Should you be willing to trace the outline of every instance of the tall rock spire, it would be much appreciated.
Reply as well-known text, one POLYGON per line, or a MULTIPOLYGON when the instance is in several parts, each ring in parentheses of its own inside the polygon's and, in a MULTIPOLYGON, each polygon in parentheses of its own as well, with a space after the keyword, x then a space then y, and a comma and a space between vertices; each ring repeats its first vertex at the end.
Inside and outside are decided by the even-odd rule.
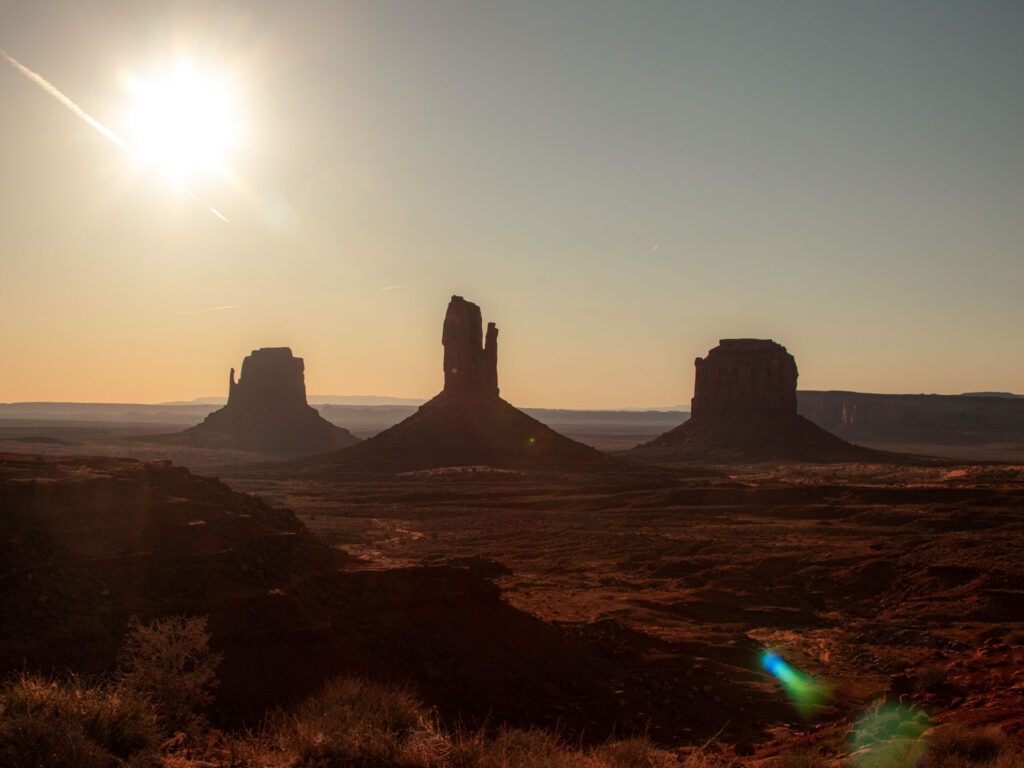
POLYGON ((446 311, 442 333, 444 376, 444 389, 405 420, 359 444, 327 456, 310 459, 305 472, 311 476, 342 471, 391 473, 450 467, 504 468, 591 472, 607 472, 619 466, 619 461, 590 447, 571 440, 512 406, 499 396, 497 376, 497 327, 492 322, 483 330, 480 307, 459 296, 452 296, 446 311))
POLYGON ((480 307, 459 296, 452 296, 446 312, 442 335, 442 344, 444 348, 444 392, 448 394, 477 394, 497 397, 499 393, 497 375, 497 340, 498 330, 494 323, 488 323, 485 337, 482 332, 482 317, 480 307))

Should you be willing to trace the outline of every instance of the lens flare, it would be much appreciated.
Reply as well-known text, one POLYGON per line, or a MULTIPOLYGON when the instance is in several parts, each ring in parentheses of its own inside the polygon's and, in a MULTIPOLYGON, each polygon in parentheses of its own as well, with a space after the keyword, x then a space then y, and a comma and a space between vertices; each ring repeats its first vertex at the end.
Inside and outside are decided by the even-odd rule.
POLYGON ((791 666, 775 651, 766 650, 762 653, 761 660, 762 667, 770 674, 778 680, 796 708, 805 717, 810 717, 825 704, 829 696, 828 687, 823 683, 791 666))
MULTIPOLYGON (((131 146, 117 133, 96 119, 39 73, 29 68, 0 48, 0 56, 26 78, 37 85, 83 121, 120 149, 135 159, 144 159, 137 148, 131 146)), ((185 186, 181 179, 177 178, 174 182, 178 189, 206 208, 217 217, 225 222, 229 221, 223 214, 185 186)))
POLYGON ((869 708, 853 727, 851 735, 852 768, 886 768, 897 765, 906 768, 912 768, 918 764, 927 750, 928 744, 926 733, 932 725, 926 712, 909 708, 897 703, 876 703, 869 708))
POLYGON ((127 73, 122 81, 131 99, 131 107, 126 116, 127 131, 138 157, 176 183, 181 185, 192 176, 205 172, 227 175, 226 158, 238 141, 240 127, 231 80, 227 75, 204 71, 188 60, 179 60, 172 68, 143 77, 127 73))

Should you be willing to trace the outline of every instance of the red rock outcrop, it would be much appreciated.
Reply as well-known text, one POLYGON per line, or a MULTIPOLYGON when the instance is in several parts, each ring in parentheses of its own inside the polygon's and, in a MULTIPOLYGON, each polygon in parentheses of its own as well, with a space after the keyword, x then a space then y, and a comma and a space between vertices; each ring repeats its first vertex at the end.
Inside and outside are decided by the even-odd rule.
POLYGON ((230 369, 228 405, 240 410, 255 411, 273 403, 280 410, 295 411, 307 406, 304 378, 304 362, 302 358, 294 357, 289 347, 256 349, 243 360, 240 379, 236 382, 234 368, 230 369))
POLYGON ((770 340, 746 339, 725 339, 704 358, 695 358, 695 385, 689 420, 657 438, 630 451, 629 458, 656 463, 707 461, 806 461, 810 462, 891 461, 899 457, 855 446, 824 430, 797 413, 796 389, 798 372, 794 358, 782 345, 770 340))
POLYGON ((309 473, 332 473, 339 470, 390 472, 462 466, 564 470, 588 470, 616 466, 618 462, 610 457, 560 434, 499 398, 497 375, 497 327, 491 322, 484 337, 479 306, 453 295, 446 312, 442 336, 444 351, 444 389, 405 420, 358 445, 325 457, 319 457, 306 464, 309 473))
POLYGON ((724 339, 703 358, 695 358, 696 372, 694 394, 691 405, 691 415, 695 417, 716 414, 743 413, 766 413, 797 414, 796 390, 798 373, 795 360, 785 347, 771 340, 747 339, 724 339))
POLYGON ((499 392, 497 380, 497 341, 498 329, 494 323, 488 323, 486 337, 481 338, 482 317, 480 309, 476 304, 467 301, 460 296, 453 296, 449 304, 443 325, 442 340, 444 351, 444 392, 467 393, 498 396, 499 392))
POLYGON ((240 377, 236 383, 234 368, 230 373, 228 402, 224 407, 212 413, 200 424, 176 435, 166 436, 163 440, 199 446, 232 448, 288 457, 295 457, 327 452, 355 444, 359 440, 348 431, 325 420, 307 403, 304 379, 304 360, 294 357, 289 347, 255 349, 243 362, 240 377))

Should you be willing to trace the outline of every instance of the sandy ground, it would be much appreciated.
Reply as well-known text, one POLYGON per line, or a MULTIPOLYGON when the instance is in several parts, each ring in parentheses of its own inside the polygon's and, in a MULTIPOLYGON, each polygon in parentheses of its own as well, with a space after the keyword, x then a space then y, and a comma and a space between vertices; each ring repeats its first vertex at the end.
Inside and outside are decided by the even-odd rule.
MULTIPOLYGON (((714 665, 719 679, 692 685, 691 697, 722 704, 723 719, 761 717, 738 700, 720 701, 727 687, 760 667, 759 651, 774 649, 829 690, 827 702, 809 712, 792 707, 788 715, 766 723, 783 744, 799 738, 835 739, 879 695, 927 710, 934 721, 994 722, 1015 733, 1024 723, 1024 468, 1018 465, 904 468, 881 465, 705 467, 693 477, 578 478, 481 469, 419 472, 388 479, 352 476, 318 484, 241 474, 228 482, 295 509, 302 520, 327 541, 366 562, 386 567, 461 557, 495 561, 509 569, 498 581, 508 602, 547 621, 626 628, 662 641, 650 660, 675 670, 714 665), (722 657, 722 648, 750 647, 747 658, 722 657)), ((782 700, 786 691, 764 675, 749 687, 772 688, 782 700)))
MULTIPOLYGON (((578 476, 471 468, 434 470, 393 476, 350 475, 299 481, 282 469, 250 463, 267 457, 152 446, 127 434, 35 433, 27 443, 5 431, 0 449, 39 453, 126 455, 179 462, 294 511, 323 540, 376 569, 470 558, 492 572, 508 604, 567 630, 644 654, 647 674, 622 678, 623 723, 651 724, 651 736, 680 738, 687 725, 667 728, 658 702, 689 701, 732 734, 739 720, 775 737, 755 745, 760 757, 800 740, 820 741, 834 750, 869 704, 881 696, 927 714, 932 722, 997 723, 1013 734, 1024 728, 1024 465, 1011 463, 907 468, 884 465, 705 466, 660 473, 578 476), (829 693, 809 709, 797 707, 781 684, 761 669, 761 653, 774 649, 829 693)), ((736 743, 741 754, 755 746, 736 743)))

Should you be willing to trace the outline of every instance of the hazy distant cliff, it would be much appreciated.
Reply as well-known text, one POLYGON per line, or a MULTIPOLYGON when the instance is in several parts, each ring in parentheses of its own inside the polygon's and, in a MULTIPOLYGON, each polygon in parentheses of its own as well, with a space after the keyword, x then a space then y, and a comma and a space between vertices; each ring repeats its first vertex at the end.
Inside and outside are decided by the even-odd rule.
POLYGON ((798 391, 797 396, 799 413, 826 429, 848 440, 856 442, 889 442, 967 444, 1014 442, 1024 441, 1024 399, 1000 396, 964 395, 904 395, 872 394, 837 391, 798 391))

